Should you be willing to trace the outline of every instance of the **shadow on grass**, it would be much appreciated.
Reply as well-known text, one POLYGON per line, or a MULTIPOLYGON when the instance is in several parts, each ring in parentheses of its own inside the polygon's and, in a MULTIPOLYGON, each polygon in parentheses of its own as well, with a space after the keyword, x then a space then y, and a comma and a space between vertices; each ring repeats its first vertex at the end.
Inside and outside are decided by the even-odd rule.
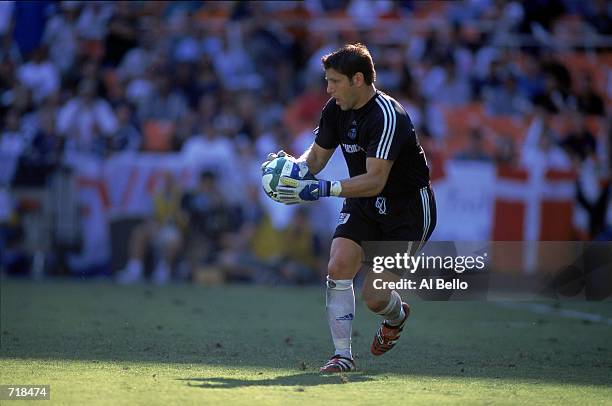
POLYGON ((228 389, 242 387, 277 386, 289 386, 306 387, 324 385, 347 384, 370 381, 374 379, 358 372, 355 372, 347 374, 334 374, 324 375, 317 373, 303 373, 279 376, 273 378, 257 379, 252 380, 228 378, 179 378, 178 381, 187 381, 187 386, 211 389, 209 388, 228 389))

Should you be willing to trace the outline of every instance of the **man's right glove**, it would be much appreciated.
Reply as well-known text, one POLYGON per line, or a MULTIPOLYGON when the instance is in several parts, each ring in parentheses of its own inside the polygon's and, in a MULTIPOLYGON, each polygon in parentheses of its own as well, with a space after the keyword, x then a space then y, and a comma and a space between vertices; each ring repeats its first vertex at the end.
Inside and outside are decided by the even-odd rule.
POLYGON ((317 200, 321 197, 335 196, 339 196, 342 190, 341 181, 332 181, 313 179, 307 179, 297 180, 283 175, 280 179, 280 183, 277 188, 278 194, 278 201, 287 204, 292 204, 308 202, 317 200))

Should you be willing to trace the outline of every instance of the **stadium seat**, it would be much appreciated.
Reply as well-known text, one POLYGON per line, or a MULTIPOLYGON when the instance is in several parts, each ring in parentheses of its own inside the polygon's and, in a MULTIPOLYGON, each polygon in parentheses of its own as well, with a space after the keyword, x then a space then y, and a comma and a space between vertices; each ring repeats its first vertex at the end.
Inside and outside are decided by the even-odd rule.
MULTIPOLYGON (((596 89, 606 89, 606 71, 600 68, 612 59, 609 54, 602 58, 582 52, 569 52, 559 55, 558 59, 569 69, 572 79, 572 84, 574 90, 585 73, 590 75, 593 79, 593 84, 596 89)), ((607 64, 609 70, 611 65, 607 64)))
POLYGON ((447 156, 452 157, 467 146, 469 134, 473 126, 480 127, 484 116, 484 108, 482 103, 478 102, 474 102, 466 105, 455 107, 449 107, 442 109, 446 123, 447 133, 444 139, 445 147, 447 156))

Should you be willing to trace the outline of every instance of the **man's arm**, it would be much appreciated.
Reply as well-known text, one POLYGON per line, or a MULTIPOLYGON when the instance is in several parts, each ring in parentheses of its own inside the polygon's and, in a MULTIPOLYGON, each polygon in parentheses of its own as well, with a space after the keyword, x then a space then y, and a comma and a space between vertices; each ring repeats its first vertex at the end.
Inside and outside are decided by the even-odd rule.
POLYGON ((297 180, 284 175, 280 179, 280 183, 277 188, 279 200, 286 204, 293 204, 308 201, 318 200, 321 197, 333 196, 346 197, 367 197, 379 195, 386 184, 393 162, 394 161, 375 158, 366 158, 366 173, 343 181, 311 180, 297 180))
POLYGON ((309 171, 314 175, 320 172, 326 165, 334 153, 334 149, 326 149, 321 147, 315 142, 305 151, 299 159, 299 161, 306 161, 309 171))
POLYGON ((341 191, 339 195, 341 197, 353 198, 358 197, 370 197, 379 195, 385 187, 389 174, 393 164, 393 161, 375 158, 366 158, 366 173, 358 176, 341 181, 341 191))

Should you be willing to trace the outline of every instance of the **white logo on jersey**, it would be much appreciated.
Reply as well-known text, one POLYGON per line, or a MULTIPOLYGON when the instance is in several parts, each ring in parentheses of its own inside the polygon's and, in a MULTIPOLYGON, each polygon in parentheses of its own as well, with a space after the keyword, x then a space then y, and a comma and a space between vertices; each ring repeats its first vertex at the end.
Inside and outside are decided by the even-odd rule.
POLYGON ((379 214, 384 215, 386 215, 386 198, 384 197, 377 197, 375 204, 375 207, 379 210, 379 214))
POLYGON ((344 148, 347 153, 356 153, 362 150, 362 148, 357 144, 342 144, 344 148))
POLYGON ((350 215, 350 213, 340 213, 340 216, 338 222, 339 226, 341 224, 346 224, 349 219, 350 215))

